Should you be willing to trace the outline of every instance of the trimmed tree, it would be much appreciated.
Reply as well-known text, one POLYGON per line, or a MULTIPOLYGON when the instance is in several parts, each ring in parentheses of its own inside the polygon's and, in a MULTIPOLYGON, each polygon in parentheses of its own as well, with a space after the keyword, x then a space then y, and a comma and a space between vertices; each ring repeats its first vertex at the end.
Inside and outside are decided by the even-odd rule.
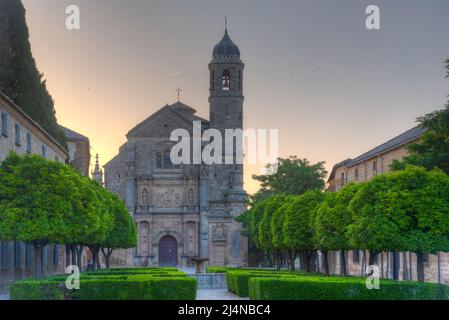
POLYGON ((435 253, 439 251, 449 252, 449 176, 438 170, 429 172, 422 168, 409 166, 403 171, 395 172, 379 176, 362 186, 351 202, 349 208, 353 215, 354 222, 348 229, 348 234, 354 247, 370 250, 370 264, 374 264, 371 257, 382 251, 411 251, 417 255, 417 272, 419 281, 424 281, 423 264, 423 255, 429 253, 435 253))
MULTIPOLYGON (((286 159, 279 158, 277 163, 273 166, 277 169, 274 174, 260 175, 254 175, 253 179, 260 182, 261 186, 260 190, 255 195, 250 198, 256 202, 265 199, 277 194, 294 195, 300 195, 310 190, 323 189, 325 184, 324 180, 327 174, 327 172, 324 167, 325 162, 320 162, 312 164, 306 159, 300 159, 295 156, 292 156, 286 159)), ((267 165, 267 169, 269 169, 274 165, 267 165)))
POLYGON ((272 245, 275 250, 282 253, 283 256, 287 256, 289 267, 291 271, 295 271, 295 266, 296 252, 293 250, 291 250, 287 247, 283 231, 283 227, 287 208, 291 200, 293 200, 294 196, 286 196, 279 204, 272 216, 271 223, 271 233, 272 245))
POLYGON ((113 227, 111 231, 107 233, 106 238, 101 247, 101 252, 102 252, 106 262, 106 268, 110 269, 110 262, 112 254, 116 249, 123 249, 135 247, 137 244, 137 236, 135 224, 123 201, 115 195, 111 195, 112 199, 110 210, 114 218, 113 227))
POLYGON ((348 208, 350 202, 363 184, 350 183, 336 193, 332 192, 327 193, 323 203, 318 207, 314 221, 315 239, 318 247, 322 251, 323 255, 325 273, 329 275, 328 256, 327 258, 328 251, 340 250, 341 274, 347 275, 346 264, 346 259, 345 250, 352 249, 347 234, 348 227, 352 222, 352 216, 348 208))
POLYGON ((295 197, 286 208, 285 219, 283 227, 283 231, 287 248, 295 252, 299 252, 301 260, 302 268, 309 272, 312 268, 311 259, 317 248, 314 240, 313 221, 316 208, 321 204, 324 199, 324 193, 317 190, 315 191, 309 191, 300 196, 295 197))
POLYGON ((42 248, 51 243, 58 243, 63 242, 66 234, 70 232, 70 227, 67 223, 67 217, 75 214, 76 207, 70 198, 71 194, 77 193, 77 186, 71 178, 73 172, 71 168, 63 164, 47 160, 39 156, 33 155, 28 155, 21 157, 15 154, 10 154, 2 164, 0 171, 0 233, 2 241, 22 241, 32 244, 36 254, 35 269, 35 277, 42 277, 42 248))

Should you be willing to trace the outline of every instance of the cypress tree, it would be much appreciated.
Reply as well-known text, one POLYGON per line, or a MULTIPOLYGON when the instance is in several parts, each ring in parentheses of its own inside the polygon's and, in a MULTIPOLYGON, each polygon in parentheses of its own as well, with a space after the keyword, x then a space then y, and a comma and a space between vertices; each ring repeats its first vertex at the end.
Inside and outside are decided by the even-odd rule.
POLYGON ((54 102, 46 87, 46 83, 43 79, 43 75, 38 70, 34 59, 32 55, 28 29, 25 17, 25 8, 20 0, 0 0, 0 90, 15 102, 26 113, 64 146, 65 146, 65 140, 64 135, 57 123, 54 107, 54 102))

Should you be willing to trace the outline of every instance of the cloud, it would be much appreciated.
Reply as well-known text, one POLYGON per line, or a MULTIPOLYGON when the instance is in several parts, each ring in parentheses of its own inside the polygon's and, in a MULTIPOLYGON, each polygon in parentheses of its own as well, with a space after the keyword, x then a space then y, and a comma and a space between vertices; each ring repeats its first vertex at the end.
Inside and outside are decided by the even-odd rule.
POLYGON ((168 75, 170 77, 175 77, 180 75, 186 72, 184 70, 180 70, 180 71, 175 72, 168 75))

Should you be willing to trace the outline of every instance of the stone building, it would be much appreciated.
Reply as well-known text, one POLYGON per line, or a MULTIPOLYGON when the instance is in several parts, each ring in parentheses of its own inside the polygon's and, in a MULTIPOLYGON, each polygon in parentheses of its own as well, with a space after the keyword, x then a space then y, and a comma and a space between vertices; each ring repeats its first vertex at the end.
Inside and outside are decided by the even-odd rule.
MULTIPOLYGON (((386 173, 390 171, 390 166, 394 160, 399 160, 404 157, 407 153, 406 147, 410 144, 417 142, 426 130, 419 127, 415 127, 355 158, 344 160, 334 166, 327 183, 327 190, 335 192, 345 185, 351 182, 361 182, 368 181, 377 175, 386 173)), ((403 280, 417 280, 416 267, 416 255, 409 252, 384 252, 378 255, 376 263, 380 269, 382 277, 403 280)), ((449 283, 449 255, 445 253, 439 253, 435 255, 430 254, 425 257, 425 281, 436 282, 449 283)), ((346 257, 348 272, 353 275, 363 275, 370 254, 361 250, 353 250, 346 253, 346 257)), ((337 274, 340 273, 340 256, 338 252, 330 252, 329 258, 330 271, 337 274)))
MULTIPOLYGON (((0 163, 13 151, 20 155, 27 154, 27 153, 40 155, 48 159, 65 163, 72 162, 81 164, 83 162, 76 158, 75 154, 82 154, 78 150, 73 153, 73 159, 67 150, 62 146, 40 126, 34 121, 6 96, 0 91, 0 163)), ((34 275, 35 252, 31 246, 18 241, 13 242, 0 242, 0 292, 3 292, 13 280, 29 277, 34 275)), ((46 274, 63 273, 65 264, 65 247, 51 244, 46 247, 42 250, 42 256, 43 270, 46 274)), ((85 149, 89 149, 89 143, 87 138, 85 149)), ((78 169, 82 168, 87 164, 83 163, 78 169)))
POLYGON ((89 138, 79 133, 65 127, 60 126, 64 133, 66 140, 67 147, 69 156, 68 163, 78 170, 81 174, 85 176, 89 176, 89 169, 91 156, 90 153, 90 143, 89 138))
MULTIPOLYGON (((240 58, 239 48, 233 43, 226 30, 223 38, 213 51, 213 58, 209 65, 210 75, 210 120, 203 119, 195 115, 195 109, 179 101, 171 105, 165 106, 128 132, 127 141, 120 149, 118 155, 105 165, 105 187, 119 194, 124 200, 137 225, 138 233, 138 244, 137 248, 116 254, 113 258, 113 264, 139 266, 172 265, 186 266, 191 264, 190 258, 200 256, 209 259, 209 265, 224 265, 243 266, 247 264, 247 239, 241 236, 241 226, 233 219, 246 209, 247 195, 243 188, 243 165, 229 164, 193 164, 193 152, 190 164, 173 164, 170 155, 171 149, 175 143, 170 141, 170 134, 177 129, 184 129, 193 137, 195 130, 194 122, 199 123, 198 130, 202 132, 208 129, 215 129, 223 133, 225 129, 243 129, 243 75, 244 65, 240 58)), ((236 144, 234 148, 234 157, 243 150, 243 146, 236 144)))

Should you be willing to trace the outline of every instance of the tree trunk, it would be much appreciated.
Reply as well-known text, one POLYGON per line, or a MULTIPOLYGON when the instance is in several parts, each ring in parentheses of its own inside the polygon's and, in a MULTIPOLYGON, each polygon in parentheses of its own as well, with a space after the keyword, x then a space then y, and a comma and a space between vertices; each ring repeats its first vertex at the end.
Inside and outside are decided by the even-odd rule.
POLYGON ((384 278, 384 257, 383 252, 380 253, 381 261, 381 278, 384 278))
POLYGON ((375 265, 375 259, 379 253, 380 252, 374 251, 369 251, 369 263, 368 265, 370 266, 375 265))
POLYGON ((114 250, 115 249, 109 248, 103 248, 102 246, 101 251, 102 253, 105 258, 106 268, 106 269, 110 269, 110 261, 112 254, 114 250))
POLYGON ((99 255, 100 247, 98 246, 88 246, 88 247, 92 254, 92 259, 93 261, 92 266, 93 264, 93 269, 96 270, 101 269, 101 264, 99 260, 99 255))
POLYGON ((39 244, 35 242, 33 242, 33 246, 35 253, 36 258, 35 259, 35 278, 42 278, 42 246, 39 244))
POLYGON ((289 266, 290 271, 293 272, 295 271, 295 254, 293 250, 288 250, 288 254, 289 266))
POLYGON ((403 252, 403 280, 409 280, 408 277, 408 272, 407 257, 406 252, 403 252))
POLYGON ((67 245, 66 243, 65 248, 65 266, 66 268, 71 265, 71 252, 70 245, 67 245))
POLYGON ((327 275, 329 275, 329 264, 328 255, 328 251, 322 251, 323 261, 324 273, 327 275))
POLYGON ((387 252, 387 262, 386 277, 388 280, 390 277, 390 252, 387 252))
POLYGON ((409 252, 409 268, 410 276, 410 280, 413 281, 413 276, 412 261, 412 254, 413 253, 409 252))
POLYGON ((420 282, 424 282, 424 254, 422 253, 416 253, 417 259, 417 280, 420 282))
POLYGON ((84 248, 84 246, 82 245, 77 245, 76 247, 77 261, 77 265, 79 269, 79 270, 81 273, 83 269, 82 256, 84 248))
POLYGON ((346 276, 347 274, 346 261, 345 252, 344 250, 340 250, 340 274, 346 276))
POLYGON ((71 244, 73 245, 69 246, 71 247, 71 264, 73 265, 77 265, 77 258, 76 249, 76 245, 71 244))

